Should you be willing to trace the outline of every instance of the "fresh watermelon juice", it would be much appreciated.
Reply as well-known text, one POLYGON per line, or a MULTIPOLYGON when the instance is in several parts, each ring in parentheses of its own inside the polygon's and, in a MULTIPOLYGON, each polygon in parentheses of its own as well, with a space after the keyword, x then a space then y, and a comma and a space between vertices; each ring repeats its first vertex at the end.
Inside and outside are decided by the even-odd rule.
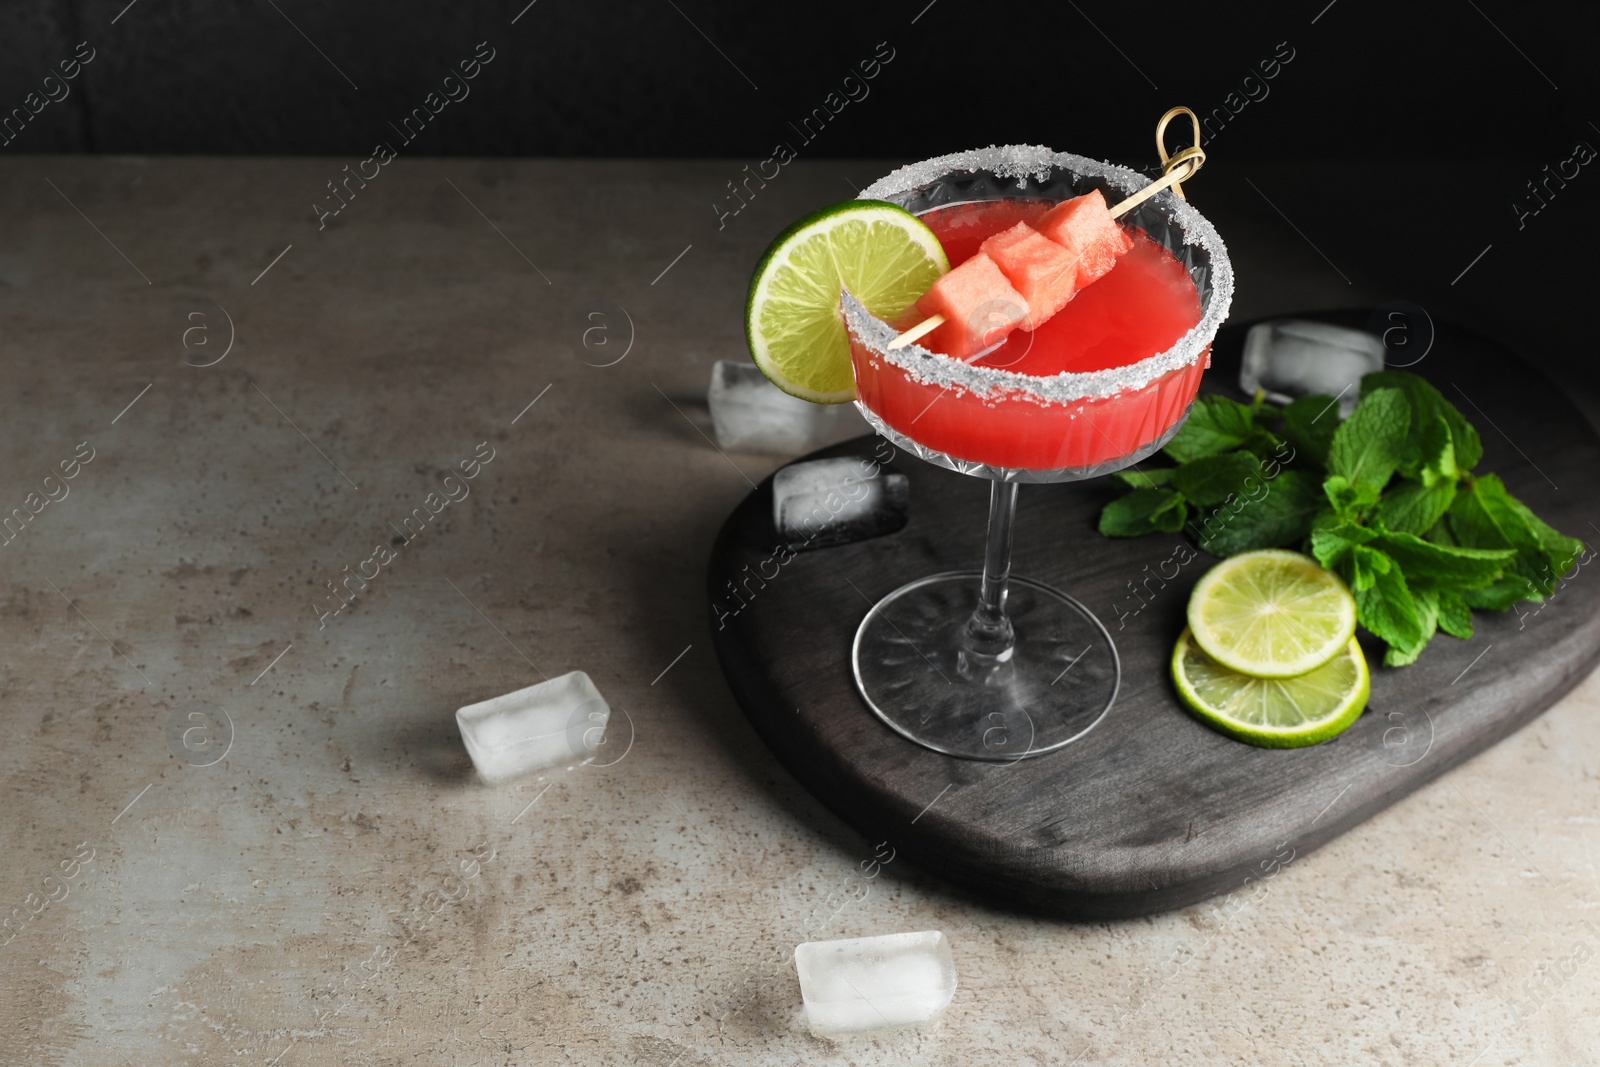
MULTIPOLYGON (((1030 394, 1027 384, 989 396, 919 382, 852 337, 852 354, 859 400, 893 429, 923 445, 959 459, 1015 469, 1046 470, 1087 467, 1124 457, 1167 432, 1184 414, 1195 395, 1210 352, 1139 387, 1107 395, 1051 402, 1030 394)), ((1066 306, 1036 331, 1015 330, 997 349, 973 361, 974 366, 996 368, 1042 379, 1062 373, 1092 373, 1126 367, 1171 348, 1201 320, 1200 298, 1186 268, 1161 246, 1140 232, 1133 247, 1104 278, 1080 291, 1066 306)), ((953 268, 976 253, 983 240, 1022 221, 1031 222, 1054 205, 1053 201, 1006 199, 941 206, 920 216, 939 238, 953 268)))

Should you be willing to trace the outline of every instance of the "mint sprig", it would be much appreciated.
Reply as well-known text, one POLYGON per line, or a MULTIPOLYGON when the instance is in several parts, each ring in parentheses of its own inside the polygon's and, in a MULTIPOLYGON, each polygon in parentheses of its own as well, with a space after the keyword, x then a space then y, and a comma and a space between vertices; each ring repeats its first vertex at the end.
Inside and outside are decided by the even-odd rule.
POLYGON ((1472 473, 1483 457, 1480 436, 1455 406, 1423 378, 1401 371, 1381 371, 1362 378, 1359 403, 1349 418, 1341 420, 1334 397, 1303 397, 1283 408, 1208 395, 1197 400, 1188 420, 1162 452, 1177 465, 1122 471, 1115 477, 1133 491, 1105 506, 1098 527, 1108 537, 1184 531, 1203 549, 1221 557, 1267 547, 1299 546, 1343 578, 1355 594, 1359 624, 1388 645, 1383 662, 1393 667, 1412 664, 1439 630, 1463 640, 1473 635, 1472 610, 1504 610, 1521 601, 1542 601, 1585 548, 1581 541, 1560 534, 1509 493, 1497 475, 1472 473))

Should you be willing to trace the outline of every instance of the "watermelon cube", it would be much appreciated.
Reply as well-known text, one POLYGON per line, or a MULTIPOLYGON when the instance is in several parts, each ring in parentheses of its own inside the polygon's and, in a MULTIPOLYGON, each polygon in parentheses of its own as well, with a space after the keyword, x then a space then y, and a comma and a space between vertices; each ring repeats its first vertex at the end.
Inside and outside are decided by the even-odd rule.
POLYGON ((983 242, 981 249, 995 264, 1026 301, 1029 309, 1029 321, 1022 325, 1024 329, 1036 328, 1056 313, 1073 297, 1076 287, 1078 261, 1075 256, 1025 223, 1019 223, 1009 229, 993 235, 983 242))
POLYGON ((946 321, 924 338, 924 346, 959 359, 964 359, 999 342, 1018 326, 1027 321, 1028 304, 989 257, 981 251, 935 281, 932 286, 915 304, 924 316, 942 315, 946 321))
POLYGON ((1132 242, 1111 216, 1101 193, 1095 190, 1087 194, 1062 202, 1042 216, 1036 224, 1037 231, 1064 247, 1069 254, 1077 258, 1076 290, 1093 283, 1113 268, 1117 258, 1132 248, 1132 242))

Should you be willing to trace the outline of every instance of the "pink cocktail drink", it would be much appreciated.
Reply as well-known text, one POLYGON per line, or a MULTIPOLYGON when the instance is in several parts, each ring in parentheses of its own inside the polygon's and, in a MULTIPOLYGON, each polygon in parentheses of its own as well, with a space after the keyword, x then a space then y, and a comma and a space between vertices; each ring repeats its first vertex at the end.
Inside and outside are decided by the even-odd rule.
MULTIPOLYGON (((1200 298, 1187 268, 1155 240, 1136 232, 1132 247, 1101 279, 1077 292, 1069 303, 1035 330, 1016 329, 996 348, 969 362, 970 367, 999 371, 980 382, 902 367, 852 335, 852 354, 859 401, 896 432, 956 459, 1002 468, 1042 471, 1093 467, 1122 458, 1159 439, 1182 419, 1197 391, 1208 348, 1152 376, 1146 371, 1129 374, 1118 389, 1118 373, 1174 347, 1201 319, 1200 298), (1080 389, 1098 380, 1112 389, 1080 389)), ((1039 199, 998 199, 937 206, 919 216, 938 235, 953 268, 975 255, 984 240, 1021 222, 1034 223, 1056 202, 1039 199)), ((922 347, 934 356, 905 357, 926 365, 942 359, 952 327, 944 325, 923 339, 922 347)))
POLYGON ((948 571, 917 578, 884 594, 858 627, 851 656, 857 687, 871 713, 908 740, 951 757, 999 762, 1042 756, 1080 739, 1109 713, 1121 683, 1120 661, 1111 634, 1086 606, 1056 588, 1011 574, 1012 529, 1020 483, 1082 480, 1124 469, 1158 450, 1181 425, 1198 391, 1213 339, 1232 300, 1233 277, 1220 236, 1192 207, 1168 191, 1147 198, 1117 221, 1107 211, 1149 183, 1136 172, 1035 146, 1007 146, 939 157, 896 170, 862 192, 918 215, 939 239, 953 268, 892 324, 875 317, 847 290, 841 297, 859 408, 875 430, 897 447, 927 462, 992 482, 982 571, 948 571), (943 322, 915 344, 892 347, 899 333, 937 313, 943 322))

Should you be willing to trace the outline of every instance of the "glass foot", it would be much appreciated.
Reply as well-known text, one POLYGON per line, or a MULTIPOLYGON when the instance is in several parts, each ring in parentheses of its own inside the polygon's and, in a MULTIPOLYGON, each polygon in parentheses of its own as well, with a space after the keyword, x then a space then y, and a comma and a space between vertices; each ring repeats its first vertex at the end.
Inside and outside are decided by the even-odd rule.
POLYGON ((1055 751, 1087 734, 1109 711, 1120 685, 1120 666, 1114 644, 1102 624, 1077 601, 1049 587, 1026 579, 1010 578, 1005 610, 1016 633, 1013 647, 998 656, 967 651, 966 628, 980 599, 981 573, 938 574, 907 584, 884 597, 863 619, 854 641, 853 668, 858 688, 873 712, 899 734, 932 750, 962 758, 1007 763, 1055 751))

